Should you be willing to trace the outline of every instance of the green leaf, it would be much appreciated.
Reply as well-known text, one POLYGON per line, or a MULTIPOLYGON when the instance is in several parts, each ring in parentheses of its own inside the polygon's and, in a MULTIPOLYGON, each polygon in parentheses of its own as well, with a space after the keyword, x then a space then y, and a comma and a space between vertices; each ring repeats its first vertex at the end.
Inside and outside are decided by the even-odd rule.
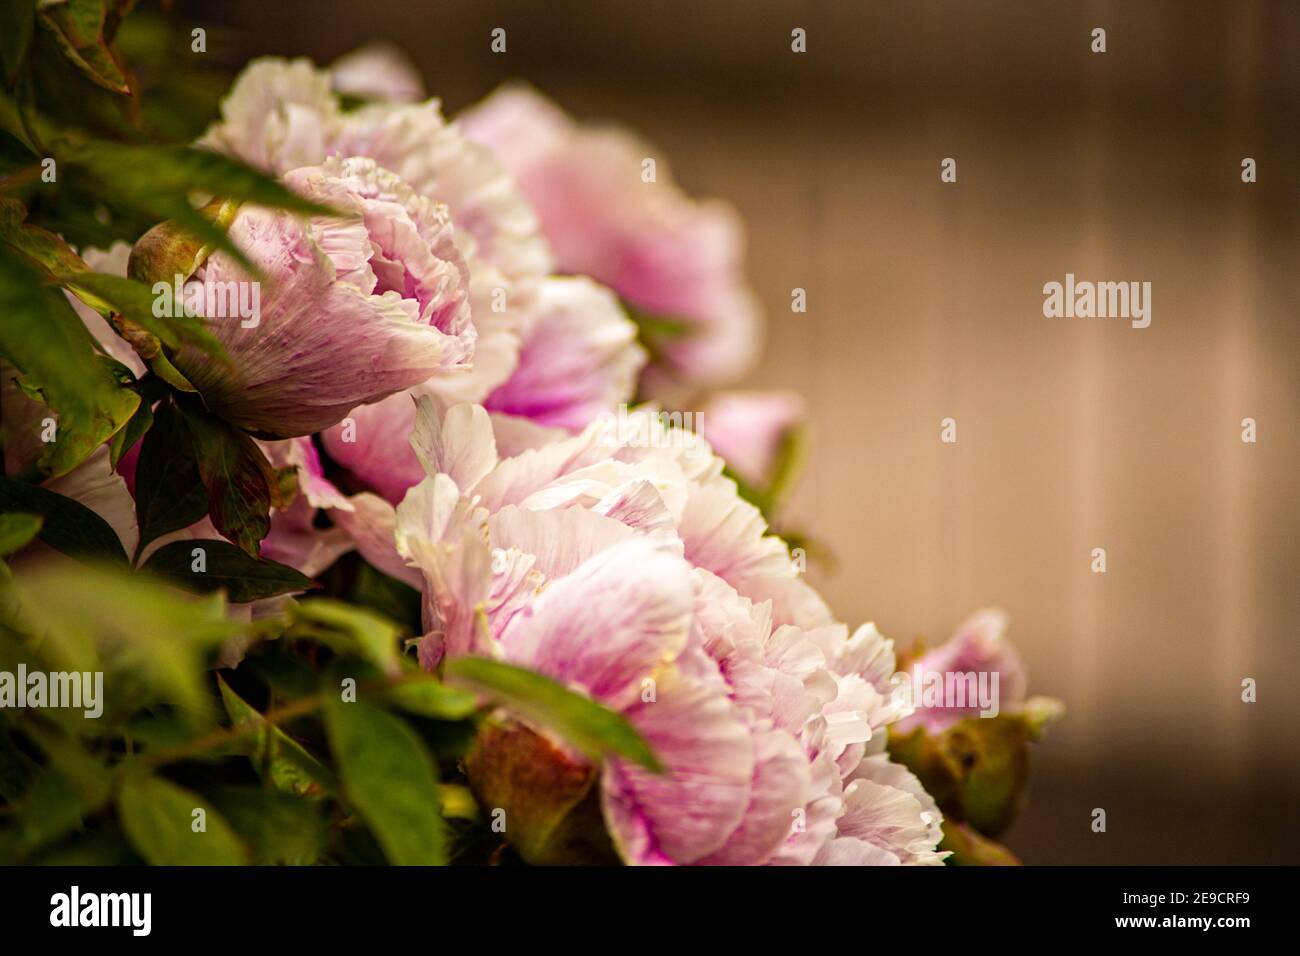
MULTIPOLYGON (((0 802, 11 804, 24 794, 31 785, 39 765, 34 759, 17 747, 13 739, 12 720, 0 711, 0 802)), ((15 669, 6 655, 2 658, 6 671, 15 669)), ((0 628, 0 642, 10 635, 0 628)), ((0 643, 0 653, 4 646, 0 643)))
POLYGON ((190 436, 200 478, 208 493, 209 515, 218 532, 253 557, 259 556, 259 545, 271 528, 269 514, 278 480, 274 470, 255 441, 245 433, 205 411, 194 401, 178 400, 176 407, 190 436))
POLYGON ((184 345, 190 345, 208 354, 228 360, 228 356, 222 344, 206 327, 201 317, 184 315, 178 316, 167 315, 157 316, 154 311, 156 297, 152 288, 140 282, 124 277, 88 271, 56 275, 54 279, 81 297, 108 304, 112 311, 136 326, 147 331, 169 348, 176 349, 184 345))
POLYGON ((44 488, 8 478, 0 478, 0 512, 15 512, 34 513, 43 517, 43 523, 39 533, 40 540, 56 550, 80 560, 102 560, 126 565, 127 558, 118 535, 104 519, 81 503, 44 488))
MULTIPOLYGON (((185 233, 199 241, 194 265, 206 258, 207 250, 220 249, 230 254, 256 279, 257 269, 227 236, 225 229, 234 213, 216 219, 194 208, 189 201, 190 194, 202 193, 308 215, 338 215, 337 212, 303 198, 272 177, 234 159, 205 150, 180 146, 135 146, 95 140, 67 151, 66 161, 77 168, 105 200, 125 205, 150 220, 163 221, 161 228, 185 233)), ((132 278, 171 281, 173 271, 145 276, 133 269, 132 278)))
POLYGON ((351 654, 372 663, 384 673, 393 676, 401 672, 400 640, 401 632, 397 625, 370 610, 327 599, 313 599, 300 602, 293 610, 295 621, 294 636, 307 636, 327 645, 340 655, 351 654))
POLYGON ((34 850, 59 838, 80 827, 89 810, 87 803, 73 783, 52 768, 42 768, 23 797, 22 810, 17 819, 20 846, 26 851, 34 850))
POLYGON ((326 727, 348 801, 367 824, 390 862, 400 865, 441 865, 445 863, 445 842, 438 780, 431 760, 413 729, 400 718, 362 701, 347 703, 331 695, 327 700, 324 712, 326 727))
POLYGON ((30 45, 34 28, 36 0, 13 0, 0 5, 0 70, 4 71, 0 78, 6 86, 12 84, 18 69, 30 45))
POLYGON ((69 735, 33 721, 24 721, 23 732, 45 756, 45 766, 38 770, 17 805, 18 840, 24 851, 34 850, 82 826, 84 819, 98 811, 111 796, 111 775, 104 763, 89 753, 80 741, 69 735))
POLYGON ((42 25, 52 33, 65 57, 95 83, 112 92, 125 95, 131 93, 126 78, 115 60, 104 35, 108 6, 105 0, 45 0, 40 5, 39 19, 42 25))
POLYGON ((152 426, 154 419, 151 399, 147 393, 142 391, 142 400, 136 411, 128 421, 126 426, 117 432, 110 441, 110 466, 115 472, 123 455, 142 439, 152 426))
POLYGON ((44 400, 59 416, 58 440, 50 443, 40 463, 41 474, 57 477, 72 470, 127 423, 140 403, 139 394, 122 387, 96 353, 96 342, 59 290, 44 287, 40 273, 0 247, 0 334, 0 352, 21 372, 27 389, 39 389, 44 400))
POLYGON ((449 687, 429 675, 427 678, 409 678, 384 693, 385 700, 398 708, 417 715, 442 720, 462 720, 472 715, 477 708, 475 696, 471 692, 449 687))
POLYGON ((137 521, 140 535, 136 555, 143 554, 145 547, 160 536, 188 527, 203 518, 208 513, 208 493, 202 482, 191 437, 178 413, 169 401, 164 401, 154 415, 154 424, 145 435, 137 463, 135 490, 137 521))
MULTIPOLYGON (((51 280, 69 289, 84 303, 109 321, 115 330, 163 378, 181 390, 195 390, 173 366, 162 348, 164 344, 173 349, 187 344, 227 362, 229 358, 219 340, 209 331, 201 318, 194 316, 155 316, 152 282, 145 284, 130 278, 94 272, 62 237, 23 221, 27 212, 19 201, 0 198, 0 237, 41 267, 51 280)), ((224 227, 233 217, 236 207, 218 202, 211 205, 224 227)), ((132 263, 147 255, 149 240, 147 235, 132 250, 132 263)), ((197 267, 196 263, 182 271, 185 278, 197 267)), ((174 281, 174 274, 163 277, 170 286, 174 281)))
POLYGON ((356 562, 356 576, 352 587, 345 597, 349 603, 367 607, 400 624, 412 633, 421 633, 421 594, 417 589, 378 570, 367 562, 358 558, 356 562))
POLYGON ((465 686, 482 693, 530 722, 550 728, 593 760, 600 760, 610 756, 619 756, 656 772, 663 769, 645 741, 625 718, 589 698, 571 691, 547 677, 525 669, 484 658, 466 656, 451 659, 445 664, 444 677, 449 684, 465 686))
POLYGON ((130 842, 146 861, 154 865, 239 865, 246 862, 248 854, 231 825, 201 796, 154 775, 142 773, 127 773, 122 780, 117 799, 119 818, 130 842), (205 829, 197 832, 195 809, 203 810, 205 829))
POLYGON ((442 784, 440 790, 442 810, 444 818, 474 821, 480 818, 480 810, 471 790, 467 787, 455 784, 442 784))
POLYGON ((328 835, 328 829, 318 801, 304 800, 290 795, 245 788, 224 787, 212 792, 212 801, 250 849, 253 865, 312 865, 318 862, 323 853, 328 835))
POLYGON ((46 670, 105 671, 106 718, 121 708, 135 708, 165 702, 193 721, 213 717, 208 670, 219 648, 248 627, 229 617, 225 601, 217 594, 200 597, 186 594, 125 571, 59 562, 32 569, 13 582, 23 633, 40 637, 37 647, 46 670))
POLYGON ((81 833, 46 850, 28 862, 36 865, 74 867, 103 866, 126 866, 139 865, 141 861, 121 834, 116 828, 81 833))
POLYGON ((256 726, 251 755, 255 766, 261 776, 281 791, 302 796, 333 792, 337 784, 331 771, 304 748, 277 727, 266 720, 263 715, 237 695, 218 674, 218 683, 226 711, 234 726, 256 726))
POLYGON ((59 773, 77 789, 88 812, 95 812, 108 801, 111 795, 111 773, 101 759, 92 755, 79 740, 65 733, 46 728, 37 724, 30 724, 23 730, 44 753, 49 767, 59 773))
MULTIPOLYGON (((64 239, 57 234, 25 221, 27 210, 20 201, 8 198, 0 198, 0 238, 25 255, 52 277, 56 273, 74 273, 89 271, 89 267, 64 239)), ((108 314, 102 303, 88 303, 102 314, 108 314)))
POLYGON ((6 557, 26 546, 40 531, 43 521, 42 517, 38 514, 19 512, 0 513, 0 558, 6 557))
POLYGON ((127 178, 128 189, 151 193, 167 193, 183 195, 188 192, 204 192, 232 200, 309 215, 340 215, 338 211, 302 197, 273 177, 225 155, 187 146, 146 147, 126 145, 104 141, 94 141, 77 148, 73 155, 74 162, 88 166, 97 174, 127 178))
POLYGON ((224 589, 230 603, 245 603, 282 594, 309 590, 316 586, 311 580, 293 568, 269 560, 253 558, 227 541, 212 539, 191 539, 172 542, 160 548, 144 563, 142 570, 173 581, 185 589, 200 593, 224 589), (195 549, 202 549, 205 571, 194 571, 195 549))

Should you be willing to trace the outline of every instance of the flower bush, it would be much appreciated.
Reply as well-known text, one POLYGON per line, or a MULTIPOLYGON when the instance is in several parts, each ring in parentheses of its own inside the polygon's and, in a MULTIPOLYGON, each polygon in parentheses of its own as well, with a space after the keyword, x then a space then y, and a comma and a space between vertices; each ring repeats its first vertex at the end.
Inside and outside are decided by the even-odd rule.
POLYGON ((45 7, 16 15, 22 43, 6 44, 0 120, 0 367, 4 437, 0 523, 0 859, 17 862, 286 863, 609 863, 687 865, 903 865, 1014 860, 995 842, 1022 798, 1027 747, 1059 706, 1025 694, 1024 671, 996 612, 974 617, 949 644, 914 659, 922 670, 999 675, 1002 712, 989 720, 979 701, 931 701, 903 691, 894 645, 871 625, 844 625, 803 577, 805 563, 770 526, 800 457, 802 402, 790 393, 719 392, 746 372, 758 347, 759 308, 743 277, 741 220, 727 205, 686 197, 648 146, 619 130, 584 126, 526 87, 508 87, 449 122, 410 66, 386 48, 366 48, 325 70, 305 61, 255 60, 232 85, 212 123, 134 109, 173 74, 157 63, 121 68, 132 25, 113 8, 93 36, 45 7))

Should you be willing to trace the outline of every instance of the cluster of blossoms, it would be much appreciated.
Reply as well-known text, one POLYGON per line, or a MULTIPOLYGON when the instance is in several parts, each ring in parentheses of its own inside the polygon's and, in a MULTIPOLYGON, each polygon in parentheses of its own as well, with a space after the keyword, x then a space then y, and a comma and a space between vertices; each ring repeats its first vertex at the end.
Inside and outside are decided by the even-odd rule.
MULTIPOLYGON (((273 466, 297 470, 297 495, 274 512, 261 554, 315 576, 349 550, 424 594, 420 663, 431 670, 456 655, 485 655, 536 670, 626 716, 665 767, 661 774, 613 758, 601 768, 521 719, 504 719, 484 734, 467 770, 480 799, 523 822, 510 838, 524 857, 542 863, 578 858, 576 833, 594 818, 620 860, 648 864, 939 864, 942 815, 916 777, 884 752, 890 723, 920 719, 894 694, 895 650, 870 624, 851 631, 836 620, 708 445, 671 427, 652 404, 625 408, 640 397, 670 404, 743 373, 757 346, 757 308, 740 275, 741 227, 726 207, 687 199, 660 170, 654 183, 640 175, 647 148, 620 132, 582 127, 531 90, 505 89, 450 124, 411 74, 385 58, 362 54, 326 72, 305 61, 257 60, 240 77, 200 145, 244 160, 340 215, 304 216, 246 205, 233 217, 228 234, 265 278, 257 327, 214 314, 206 322, 233 360, 226 364, 190 347, 174 357, 209 409, 257 438, 273 466), (650 358, 625 307, 688 326, 650 358), (639 441, 603 427, 615 409, 637 421, 639 441), (339 92, 370 97, 368 104, 344 110, 339 92), (338 467, 327 477, 320 450, 338 467)), ((714 397, 705 436, 744 483, 762 484, 781 439, 803 413, 796 399, 776 394, 734 393, 714 397)), ((88 504, 111 522, 131 553, 137 536, 132 496, 138 446, 113 471, 103 449, 54 488, 88 504)), ((249 281, 235 258, 217 251, 186 279, 190 283, 249 281)), ((79 310, 105 348, 140 375, 145 367, 92 311, 79 310)), ((131 248, 86 254, 97 270, 126 275, 131 248)), ((177 537, 219 537, 209 520, 151 543, 151 551, 177 537)), ((25 413, 22 395, 6 396, 6 418, 25 413)))

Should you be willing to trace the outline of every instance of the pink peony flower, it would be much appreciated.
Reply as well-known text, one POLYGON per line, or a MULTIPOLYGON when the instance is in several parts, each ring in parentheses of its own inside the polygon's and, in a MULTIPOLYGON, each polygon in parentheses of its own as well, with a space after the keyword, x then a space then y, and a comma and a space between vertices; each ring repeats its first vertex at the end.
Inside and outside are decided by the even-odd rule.
MULTIPOLYGON (((438 375, 468 368, 476 339, 467 298, 468 274, 445 209, 418 195, 393 174, 360 157, 291 170, 284 180, 305 196, 353 214, 356 218, 300 217, 258 208, 242 209, 229 229, 230 237, 267 276, 257 316, 213 314, 204 301, 198 310, 232 357, 233 367, 191 348, 182 350, 174 361, 217 414, 260 437, 278 438, 306 435, 335 424, 357 405, 373 402, 438 375)), ((252 281, 231 257, 218 251, 190 278, 185 291, 245 287, 252 281)))
POLYGON ((573 430, 583 428, 603 409, 632 398, 636 375, 645 360, 632 326, 610 293, 585 279, 546 277, 552 264, 535 213, 491 151, 468 140, 443 121, 436 100, 418 104, 378 103, 344 114, 329 91, 327 78, 306 61, 259 60, 245 70, 223 105, 223 120, 206 134, 203 143, 279 173, 305 155, 366 155, 396 173, 418 193, 448 204, 469 273, 469 295, 477 337, 473 368, 465 375, 436 377, 377 404, 354 409, 347 422, 324 432, 325 448, 362 483, 395 503, 423 474, 406 441, 413 421, 413 398, 428 394, 450 401, 475 401, 573 430), (310 116, 320 136, 307 144, 306 137, 286 134, 310 116))
MULTIPOLYGON (((668 770, 662 776, 614 759, 602 770, 599 793, 603 821, 619 854, 626 862, 693 864, 937 863, 941 816, 913 776, 884 756, 885 727, 901 715, 890 697, 893 647, 868 624, 850 636, 817 599, 790 600, 800 587, 780 539, 769 538, 758 512, 737 497, 717 458, 644 412, 640 429, 613 442, 600 422, 576 436, 526 447, 513 457, 499 458, 493 420, 482 406, 456 405, 444 413, 427 397, 421 401, 412 442, 427 475, 400 503, 390 525, 397 551, 423 579, 427 629, 419 654, 428 668, 447 655, 491 655, 538 670, 622 713, 637 727, 668 770)), ((555 758, 580 769, 582 759, 557 749, 555 758)), ((546 854, 522 834, 521 843, 543 859, 546 854)), ((527 445, 519 430, 506 427, 513 440, 527 445)), ((483 766, 500 767, 489 752, 483 766)))
POLYGON ((743 231, 735 212, 721 201, 693 202, 673 183, 664 163, 648 146, 622 131, 581 126, 536 92, 521 86, 500 90, 458 119, 468 137, 489 147, 510 170, 536 208, 562 271, 589 275, 613 288, 634 307, 673 328, 662 337, 662 354, 647 372, 646 383, 653 393, 663 395, 726 383, 741 376, 751 366, 759 347, 759 308, 742 275, 743 231), (647 159, 656 162, 653 182, 645 177, 647 159))
POLYGON ((222 103, 222 118, 200 141, 203 146, 235 156, 274 174, 324 161, 327 156, 368 156, 406 182, 416 193, 448 207, 456 229, 455 236, 470 275, 469 297, 478 337, 473 367, 459 376, 429 384, 450 399, 479 401, 510 376, 518 357, 520 329, 552 264, 533 209, 489 150, 471 142, 443 120, 437 99, 419 103, 376 103, 344 114, 330 88, 330 76, 307 61, 264 58, 249 64, 222 103))

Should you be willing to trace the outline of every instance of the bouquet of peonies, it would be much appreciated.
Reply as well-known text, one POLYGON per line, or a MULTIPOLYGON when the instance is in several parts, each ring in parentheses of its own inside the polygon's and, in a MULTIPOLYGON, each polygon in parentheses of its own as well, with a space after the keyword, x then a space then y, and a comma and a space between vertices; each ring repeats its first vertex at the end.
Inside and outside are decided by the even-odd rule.
MULTIPOLYGON (((804 559, 768 528, 797 459, 801 402, 786 393, 709 392, 739 379, 757 351, 760 310, 742 275, 742 227, 730 207, 684 196, 650 147, 621 131, 580 125, 532 89, 508 86, 449 122, 408 65, 384 48, 367 48, 324 70, 304 60, 259 59, 244 70, 193 147, 149 145, 37 107, 2 113, 7 154, 30 153, 7 175, 0 223, 4 456, 0 495, 0 704, 0 858, 38 862, 479 862, 779 865, 1015 862, 993 839, 1010 821, 1023 793, 1028 747, 1060 705, 1026 697, 1025 676, 999 611, 977 613, 944 645, 903 662, 872 623, 850 630, 803 579, 804 559)), ((138 95, 136 78, 110 56, 121 22, 88 39, 51 12, 39 14, 21 71, 43 50, 68 57, 67 77, 104 98, 138 95)))

